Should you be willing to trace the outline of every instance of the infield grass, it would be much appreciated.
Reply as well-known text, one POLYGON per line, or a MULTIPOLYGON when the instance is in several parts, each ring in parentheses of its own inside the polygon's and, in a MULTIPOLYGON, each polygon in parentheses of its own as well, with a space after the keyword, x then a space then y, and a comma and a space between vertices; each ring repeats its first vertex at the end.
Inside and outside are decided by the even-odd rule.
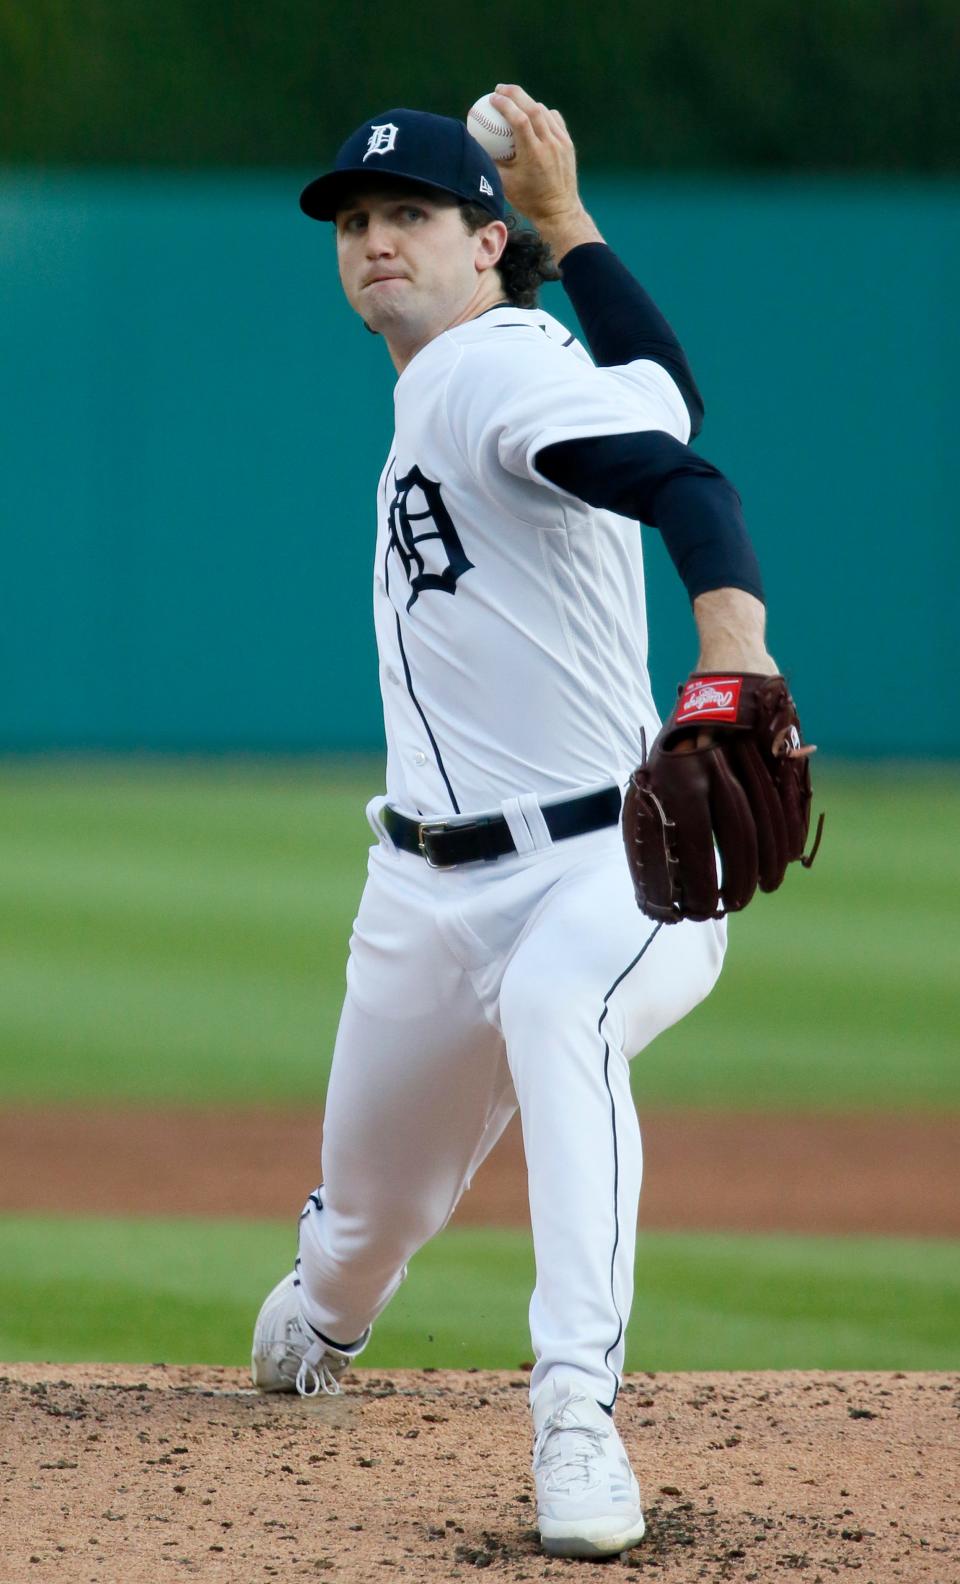
MULTIPOLYGON (((0 1099, 315 1104, 322 1094, 341 999, 348 935, 362 885, 369 835, 362 806, 382 784, 379 764, 122 762, 8 763, 0 777, 0 1099)), ((823 849, 811 874, 794 868, 776 897, 760 897, 731 924, 731 946, 721 983, 708 1001, 633 1064, 637 1098, 659 1104, 744 1108, 960 1108, 956 950, 960 909, 960 783, 950 770, 819 769, 818 796, 828 813, 823 849)))
MULTIPOLYGON (((628 1369, 954 1369, 960 1366, 960 1245, 934 1241, 646 1234, 641 1238, 637 1266, 637 1296, 628 1347, 628 1369)), ((294 1236, 288 1223, 79 1219, 32 1216, 0 1220, 0 1359, 246 1364, 252 1326, 261 1298, 291 1263, 294 1236)), ((525 1312, 534 1274, 529 1240, 524 1233, 450 1228, 412 1261, 408 1281, 378 1322, 364 1367, 516 1368, 531 1357, 525 1312)))

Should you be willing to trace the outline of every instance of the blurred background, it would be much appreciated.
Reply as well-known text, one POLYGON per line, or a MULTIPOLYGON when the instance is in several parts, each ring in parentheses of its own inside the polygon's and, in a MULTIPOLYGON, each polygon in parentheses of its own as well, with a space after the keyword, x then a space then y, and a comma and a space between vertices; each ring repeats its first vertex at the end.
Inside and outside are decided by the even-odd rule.
MULTIPOLYGON (((960 352, 956 288, 960 273, 960 13, 952 0, 750 0, 508 6, 492 0, 481 11, 251 0, 8 0, 0 15, 0 508, 5 556, 0 633, 0 930, 1 1356, 241 1360, 252 1308, 291 1256, 291 1219, 316 1176, 319 1114, 368 836, 361 809, 381 784, 382 731, 369 600, 375 485, 392 433, 392 369, 340 299, 330 229, 305 221, 296 198, 360 119, 401 103, 459 116, 497 81, 517 81, 564 113, 578 147, 586 205, 678 329, 707 403, 700 448, 738 483, 766 577, 772 649, 790 676, 810 738, 828 827, 818 866, 736 920, 728 969, 714 997, 634 1065, 649 1158, 634 1366, 956 1365, 960 1065, 957 1061, 960 713, 953 707, 958 546, 952 401, 960 352)), ((379 1333, 373 1363, 513 1363, 524 1356, 529 1251, 522 1227, 522 1163, 512 1157, 474 1216, 426 1252, 379 1333)), ((687 600, 655 533, 645 530, 654 684, 662 710, 695 656, 687 600)), ((544 305, 575 324, 559 285, 544 305)))

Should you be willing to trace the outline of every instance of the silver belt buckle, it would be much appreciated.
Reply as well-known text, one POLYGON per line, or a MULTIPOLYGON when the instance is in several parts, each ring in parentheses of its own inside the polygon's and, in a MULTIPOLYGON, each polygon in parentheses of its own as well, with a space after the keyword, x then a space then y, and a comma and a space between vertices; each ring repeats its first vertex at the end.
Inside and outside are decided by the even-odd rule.
POLYGON ((438 864, 430 857, 425 844, 425 835, 443 833, 448 827, 446 821, 430 821, 418 821, 417 832, 418 851, 430 868, 437 869, 444 867, 453 867, 438 864))

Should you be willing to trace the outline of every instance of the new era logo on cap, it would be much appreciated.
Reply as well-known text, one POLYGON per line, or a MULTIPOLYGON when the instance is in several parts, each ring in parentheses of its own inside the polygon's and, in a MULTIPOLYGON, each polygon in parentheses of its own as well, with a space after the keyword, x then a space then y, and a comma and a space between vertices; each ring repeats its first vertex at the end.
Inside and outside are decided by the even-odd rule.
POLYGON ((487 195, 493 196, 493 189, 485 176, 481 176, 479 186, 480 192, 487 195))

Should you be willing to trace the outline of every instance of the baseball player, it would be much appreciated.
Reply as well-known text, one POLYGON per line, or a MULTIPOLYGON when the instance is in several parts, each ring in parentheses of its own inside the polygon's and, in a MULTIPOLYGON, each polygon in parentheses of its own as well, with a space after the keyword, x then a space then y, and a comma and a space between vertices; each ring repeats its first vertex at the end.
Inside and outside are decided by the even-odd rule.
POLYGON ((573 146, 561 117, 512 85, 494 101, 514 127, 519 153, 507 179, 512 201, 539 226, 541 237, 508 221, 500 170, 457 121, 402 108, 371 117, 344 142, 332 170, 304 189, 302 210, 334 226, 340 277, 349 304, 384 343, 396 370, 396 430, 377 488, 373 602, 387 743, 386 791, 366 809, 376 839, 354 931, 325 1111, 321 1182, 301 1215, 297 1265, 265 1300, 253 1337, 253 1380, 263 1391, 331 1392, 403 1279, 409 1258, 448 1221, 472 1176, 520 1108, 537 1274, 529 1315, 535 1362, 530 1383, 539 1528, 547 1552, 574 1557, 618 1554, 645 1531, 638 1487, 614 1423, 632 1289, 642 1149, 628 1063, 711 991, 725 951, 725 909, 743 902, 717 887, 713 839, 707 841, 710 881, 690 877, 689 854, 671 844, 700 814, 674 820, 655 775, 661 759, 708 782, 725 722, 750 735, 730 697, 762 688, 778 671, 766 648, 760 577, 732 486, 686 446, 703 412, 684 353, 658 309, 602 240, 578 197, 573 146), (676 752, 664 753, 659 722, 650 688, 639 520, 660 527, 693 603, 701 654, 676 752), (537 303, 537 286, 550 271, 548 242, 593 353, 537 303), (626 856, 619 823, 625 787, 633 805, 626 856), (661 878, 648 841, 659 816, 661 878))

